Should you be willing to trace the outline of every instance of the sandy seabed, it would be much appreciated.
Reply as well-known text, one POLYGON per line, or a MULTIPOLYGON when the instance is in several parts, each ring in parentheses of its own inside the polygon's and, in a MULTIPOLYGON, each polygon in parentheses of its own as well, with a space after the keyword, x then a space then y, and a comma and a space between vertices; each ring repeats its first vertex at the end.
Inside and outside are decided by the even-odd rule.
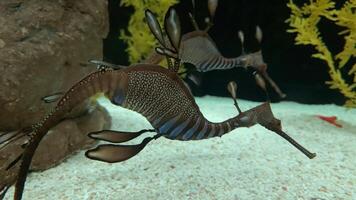
MULTIPOLYGON (((258 125, 250 128, 239 128, 220 138, 215 138, 206 140, 182 142, 160 138, 148 144, 146 148, 136 156, 124 162, 111 164, 87 159, 82 151, 68 159, 59 166, 43 172, 31 173, 27 180, 24 196, 24 200, 94 200, 98 199, 109 200, 165 200, 169 199, 180 200, 232 200, 301 199, 314 200, 345 199, 349 200, 356 199, 356 109, 348 110, 342 107, 333 105, 304 105, 292 102, 271 104, 275 117, 281 119, 284 131, 312 152, 317 152, 317 157, 310 160, 279 136, 258 125), (339 128, 319 119, 314 115, 337 116, 343 127, 339 128)), ((128 131, 136 131, 146 128, 151 128, 150 124, 140 114, 112 105, 108 100, 100 99, 100 103, 107 108, 113 119, 113 130, 128 131)), ((197 103, 208 120, 216 122, 224 120, 237 114, 231 99, 207 96, 202 98, 196 98, 197 103)), ((246 110, 260 104, 255 102, 239 100, 241 110, 246 110)), ((11 188, 5 199, 12 199, 13 188, 11 188)), ((143 139, 140 137, 133 142, 138 143, 143 139)))

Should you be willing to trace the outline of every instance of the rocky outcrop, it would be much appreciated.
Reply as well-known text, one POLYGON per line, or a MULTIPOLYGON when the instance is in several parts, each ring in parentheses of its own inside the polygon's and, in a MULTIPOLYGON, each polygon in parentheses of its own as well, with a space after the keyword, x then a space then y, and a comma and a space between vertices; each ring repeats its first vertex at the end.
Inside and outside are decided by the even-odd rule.
MULTIPOLYGON (((32 161, 31 168, 32 171, 45 170, 58 164, 70 155, 79 150, 90 146, 93 144, 93 140, 87 137, 87 133, 104 129, 108 129, 111 125, 111 119, 106 110, 98 105, 96 104, 91 106, 89 113, 84 113, 83 115, 73 119, 67 119, 53 127, 41 142, 32 161)), ((15 181, 16 175, 19 168, 19 163, 18 163, 8 170, 5 168, 23 152, 21 145, 25 143, 29 138, 23 133, 19 133, 19 137, 15 139, 9 144, 4 147, 0 145, 0 188, 15 181)), ((5 133, 0 133, 1 135, 5 133)))
MULTIPOLYGON (((87 61, 94 58, 98 59, 102 58, 102 40, 108 32, 108 25, 107 2, 100 0, 93 0, 89 1, 83 0, 60 0, 56 1, 46 0, 0 0, 0 108, 0 188, 7 183, 12 183, 16 176, 18 165, 6 171, 5 167, 23 151, 20 146, 28 139, 25 135, 12 141, 5 148, 1 137, 8 133, 15 132, 31 125, 41 120, 56 104, 54 103, 49 104, 42 101, 42 97, 59 92, 64 92, 84 76, 94 70, 95 66, 88 65, 87 61)), ((86 137, 86 133, 110 127, 110 120, 106 111, 97 105, 88 107, 88 102, 78 107, 75 112, 71 114, 71 118, 66 119, 51 129, 41 143, 35 155, 31 168, 33 170, 42 170, 54 166, 74 152, 94 142, 86 137)))
POLYGON ((95 0, 90 1, 80 0, 75 1, 67 0, 52 1, 48 0, 0 0, 0 103, 1 107, 0 118, 0 130, 9 131, 28 126, 40 120, 54 105, 45 104, 41 99, 41 97, 66 90, 76 81, 95 68, 86 64, 89 59, 102 57, 102 39, 106 36, 108 29, 107 1, 95 0))

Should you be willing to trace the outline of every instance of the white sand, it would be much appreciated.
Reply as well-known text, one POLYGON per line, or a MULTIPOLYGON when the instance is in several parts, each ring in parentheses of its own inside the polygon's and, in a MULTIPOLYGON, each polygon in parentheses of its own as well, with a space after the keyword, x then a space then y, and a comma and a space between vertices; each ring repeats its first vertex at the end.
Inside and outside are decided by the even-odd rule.
MULTIPOLYGON (((284 130, 305 147, 318 154, 315 159, 310 160, 277 135, 259 126, 237 129, 223 137, 206 140, 185 142, 173 141, 163 138, 151 142, 141 153, 129 160, 121 163, 111 164, 90 160, 85 157, 83 151, 72 157, 59 166, 41 173, 31 173, 27 182, 24 196, 25 200, 56 199, 64 200, 75 199, 123 199, 128 200, 155 199, 202 199, 207 200, 216 199, 220 200, 283 199, 356 199, 356 109, 348 110, 342 107, 333 105, 303 105, 291 102, 283 102, 276 104, 272 104, 272 108, 277 118, 281 119, 284 130), (344 127, 338 128, 312 116, 316 114, 337 116, 344 127)), ((108 108, 113 118, 113 130, 119 130, 136 131, 150 126, 146 120, 137 113, 113 106, 105 100, 99 101, 108 108)), ((211 121, 221 121, 236 114, 231 99, 213 97, 195 98, 204 115, 211 121)), ((239 101, 242 109, 245 110, 259 104, 247 101, 239 101)), ((11 188, 5 199, 12 199, 13 188, 11 188)), ((134 142, 140 143, 142 137, 134 142)))

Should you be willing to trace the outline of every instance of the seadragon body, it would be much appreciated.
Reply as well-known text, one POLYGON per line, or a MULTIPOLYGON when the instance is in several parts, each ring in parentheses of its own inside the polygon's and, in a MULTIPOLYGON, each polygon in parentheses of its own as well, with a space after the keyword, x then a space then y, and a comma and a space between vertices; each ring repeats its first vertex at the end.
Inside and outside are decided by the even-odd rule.
MULTIPOLYGON (((257 51, 252 53, 248 53, 237 57, 231 58, 224 57, 219 51, 215 43, 206 31, 201 30, 197 30, 184 34, 182 37, 181 45, 179 50, 180 54, 180 58, 182 63, 189 63, 195 66, 197 72, 205 72, 215 70, 226 70, 238 67, 252 67, 256 70, 265 70, 266 64, 263 59, 262 51, 257 51)), ((158 64, 166 57, 155 52, 142 62, 145 63, 151 63, 158 64)))
MULTIPOLYGON (((19 174, 16 184, 15 200, 21 199, 28 170, 33 156, 38 145, 49 129, 65 118, 66 115, 81 102, 98 93, 103 93, 114 104, 137 112, 141 114, 149 121, 157 135, 154 137, 147 137, 140 145, 118 145, 104 144, 86 152, 86 156, 90 158, 107 162, 117 162, 125 160, 137 154, 148 142, 161 136, 174 140, 199 140, 223 135, 238 127, 249 127, 258 123, 270 130, 286 137, 281 129, 279 120, 274 118, 268 102, 244 112, 232 118, 219 123, 211 122, 204 117, 200 111, 193 97, 180 78, 175 72, 157 65, 140 64, 119 70, 106 70, 94 72, 80 81, 64 94, 57 104, 53 111, 34 127, 33 131, 30 135, 30 140, 25 146, 24 152, 18 161, 21 161, 19 174)), ((89 134, 93 138, 118 143, 127 141, 136 137, 145 131, 129 133, 105 130, 89 134)), ((314 156, 287 136, 290 142, 309 156, 310 158, 314 156)))
MULTIPOLYGON (((258 124, 276 133, 285 139, 311 159, 316 155, 307 150, 282 131, 280 120, 275 118, 268 101, 249 110, 242 112, 236 102, 236 84, 229 83, 228 88, 239 114, 220 123, 211 122, 204 117, 195 101, 193 96, 180 78, 177 72, 180 60, 179 55, 180 31, 176 31, 179 24, 177 16, 174 9, 170 9, 166 17, 166 26, 169 39, 174 50, 166 47, 156 49, 159 53, 174 59, 174 64, 167 69, 155 64, 139 64, 128 67, 122 66, 115 70, 100 65, 99 70, 88 75, 77 83, 65 93, 59 100, 53 111, 40 122, 27 131, 30 138, 28 142, 23 145, 24 152, 7 167, 9 169, 20 161, 20 167, 15 187, 14 200, 21 200, 28 171, 34 154, 42 139, 50 129, 62 120, 80 103, 98 93, 102 93, 114 104, 139 113, 149 121, 153 128, 149 130, 141 130, 137 132, 126 132, 107 130, 89 133, 89 137, 114 143, 120 143, 128 141, 146 132, 157 132, 154 136, 146 138, 138 145, 102 144, 93 149, 88 150, 85 154, 88 158, 108 162, 118 162, 129 159, 137 154, 151 141, 160 137, 176 140, 199 140, 224 135, 239 127, 248 127, 258 124)), ((147 10, 148 23, 160 32, 158 23, 151 12, 147 10)), ((257 84, 264 86, 263 78, 256 76, 257 84)), ((0 199, 4 196, 9 186, 0 190, 0 199)), ((160 41, 164 40, 162 34, 156 32, 156 36, 160 41)))

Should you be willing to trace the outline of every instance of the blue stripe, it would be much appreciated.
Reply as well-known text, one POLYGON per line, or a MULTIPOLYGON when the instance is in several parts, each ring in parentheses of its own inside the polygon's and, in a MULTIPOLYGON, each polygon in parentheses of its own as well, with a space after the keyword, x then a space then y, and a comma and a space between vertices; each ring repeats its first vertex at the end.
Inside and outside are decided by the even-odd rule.
POLYGON ((119 89, 115 91, 113 99, 113 103, 116 105, 122 105, 125 99, 125 96, 122 90, 120 89, 119 89))
POLYGON ((178 118, 178 116, 175 117, 169 120, 161 126, 159 128, 159 130, 158 128, 160 134, 167 134, 168 130, 175 124, 178 118))
POLYGON ((186 128, 190 121, 191 120, 186 120, 184 123, 180 124, 169 134, 169 138, 175 139, 173 138, 175 138, 181 133, 184 128, 186 128))
POLYGON ((199 117, 198 119, 193 127, 186 132, 183 136, 182 138, 183 140, 187 140, 191 138, 192 136, 197 130, 199 126, 201 121, 199 117))
POLYGON ((204 125, 203 131, 202 129, 201 131, 196 138, 198 140, 203 138, 207 130, 208 126, 209 125, 205 124, 204 125))

